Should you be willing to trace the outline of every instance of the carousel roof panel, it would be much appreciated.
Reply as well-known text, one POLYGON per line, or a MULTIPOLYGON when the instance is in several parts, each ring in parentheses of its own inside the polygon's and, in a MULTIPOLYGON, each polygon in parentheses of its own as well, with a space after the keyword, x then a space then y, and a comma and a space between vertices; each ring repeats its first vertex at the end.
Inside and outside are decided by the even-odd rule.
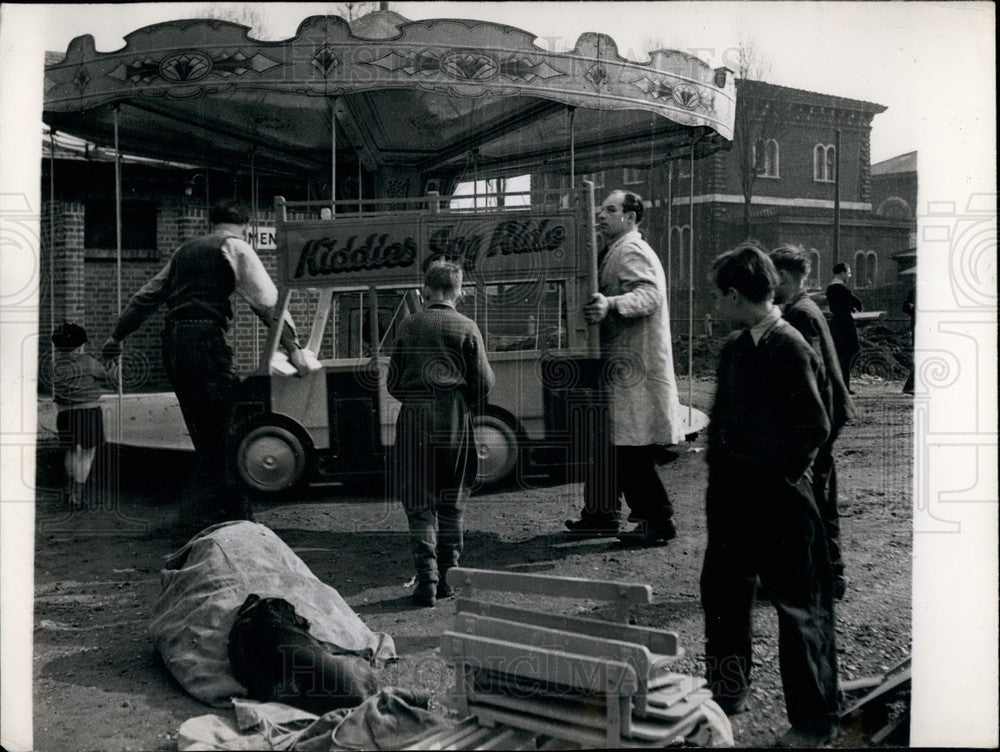
POLYGON ((579 156, 595 161, 623 154, 637 163, 652 164, 693 149, 699 157, 727 146, 732 135, 736 91, 731 73, 680 52, 655 51, 645 63, 621 58, 613 40, 603 34, 585 33, 570 52, 552 52, 537 46, 532 34, 503 24, 457 19, 410 21, 385 10, 349 24, 337 16, 306 17, 291 40, 265 41, 252 38, 247 27, 215 19, 178 20, 146 27, 127 34, 122 49, 99 53, 90 34, 72 40, 63 59, 47 67, 44 118, 52 127, 102 143, 112 143, 117 107, 122 151, 190 161, 194 159, 244 165, 251 152, 262 169, 292 172, 329 165, 331 143, 358 153, 368 165, 397 163, 425 170, 454 168, 475 153, 482 156, 484 166, 529 165, 564 159, 569 144, 568 111, 573 111, 573 132, 579 156), (648 136, 654 148, 629 151, 614 145, 648 136))

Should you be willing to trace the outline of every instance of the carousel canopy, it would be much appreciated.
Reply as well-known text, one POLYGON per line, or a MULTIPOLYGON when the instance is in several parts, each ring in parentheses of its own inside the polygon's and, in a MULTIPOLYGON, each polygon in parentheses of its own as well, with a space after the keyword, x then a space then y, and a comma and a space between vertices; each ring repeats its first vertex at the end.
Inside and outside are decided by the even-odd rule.
POLYGON ((118 51, 98 52, 90 34, 72 40, 62 61, 47 67, 43 120, 53 128, 104 145, 113 144, 116 108, 121 151, 155 158, 230 168, 253 167, 263 173, 294 175, 330 173, 333 148, 338 171, 359 163, 371 173, 453 178, 475 172, 479 177, 543 169, 565 172, 569 169, 571 134, 576 172, 588 173, 610 166, 646 167, 683 155, 705 156, 730 144, 735 110, 735 86, 731 72, 677 51, 654 51, 645 63, 621 58, 613 39, 598 33, 584 33, 570 52, 550 52, 536 45, 534 35, 509 26, 473 20, 440 19, 410 22, 390 11, 380 11, 349 24, 340 17, 316 16, 305 19, 292 39, 273 42, 253 39, 245 26, 218 20, 180 20, 149 26, 130 33, 118 51))

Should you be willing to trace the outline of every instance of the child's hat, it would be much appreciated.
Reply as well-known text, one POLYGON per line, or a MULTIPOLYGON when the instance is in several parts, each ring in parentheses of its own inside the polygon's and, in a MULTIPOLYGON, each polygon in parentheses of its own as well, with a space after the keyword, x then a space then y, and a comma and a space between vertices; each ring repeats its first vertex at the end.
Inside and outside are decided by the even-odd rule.
POLYGON ((88 341, 88 337, 84 328, 80 326, 64 320, 62 323, 55 328, 52 334, 52 341, 55 346, 60 349, 75 349, 88 341))

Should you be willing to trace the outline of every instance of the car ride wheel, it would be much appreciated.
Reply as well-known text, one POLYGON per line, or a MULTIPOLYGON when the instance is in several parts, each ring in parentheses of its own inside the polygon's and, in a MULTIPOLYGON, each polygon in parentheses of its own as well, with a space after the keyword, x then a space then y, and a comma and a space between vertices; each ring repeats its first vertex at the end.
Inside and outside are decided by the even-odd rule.
POLYGON ((493 485, 505 480, 513 471, 516 466, 519 448, 516 432, 505 420, 493 415, 479 415, 474 418, 474 433, 478 460, 477 483, 483 485, 493 485))
POLYGON ((243 436, 238 445, 236 456, 237 471, 242 482, 250 488, 263 493, 278 493, 293 488, 301 481, 306 467, 307 451, 300 439, 290 430, 276 425, 264 424, 250 428, 243 436))

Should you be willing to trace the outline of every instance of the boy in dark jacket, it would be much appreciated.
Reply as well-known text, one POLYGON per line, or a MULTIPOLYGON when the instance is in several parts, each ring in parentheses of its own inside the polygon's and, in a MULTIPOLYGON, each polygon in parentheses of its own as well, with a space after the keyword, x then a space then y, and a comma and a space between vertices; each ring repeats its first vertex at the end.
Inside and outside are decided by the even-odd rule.
POLYGON ((713 265, 715 308, 721 318, 741 328, 722 347, 708 435, 709 482, 706 497, 708 540, 701 578, 701 597, 705 615, 707 676, 714 698, 729 715, 744 711, 749 690, 752 661, 751 613, 757 576, 778 612, 780 666, 788 717, 792 728, 776 742, 783 746, 820 746, 834 733, 837 693, 831 568, 822 523, 813 498, 810 467, 829 430, 828 412, 822 396, 827 386, 822 363, 800 334, 782 318, 772 301, 778 276, 763 250, 746 244, 717 258, 713 265))
POLYGON ((840 547, 837 474, 833 453, 833 446, 845 424, 855 416, 854 405, 842 376, 835 346, 824 316, 817 305, 809 296, 805 286, 810 270, 810 261, 802 249, 794 246, 782 246, 771 252, 770 257, 779 275, 779 282, 775 291, 775 302, 782 305, 782 316, 803 336, 823 362, 830 388, 827 396, 831 429, 828 438, 820 448, 812 467, 814 497, 824 523, 834 577, 834 595, 838 600, 844 596, 846 589, 843 560, 840 547))
POLYGON ((454 310, 462 288, 462 269, 452 262, 440 261, 432 264, 425 274, 423 293, 426 309, 403 320, 391 356, 387 382, 389 392, 403 403, 396 424, 396 434, 389 479, 407 514, 416 575, 413 599, 418 606, 433 607, 437 599, 451 596, 452 590, 444 578, 447 570, 457 565, 463 546, 462 515, 477 468, 472 419, 473 411, 486 397, 494 383, 494 374, 486 358, 484 342, 476 323, 454 310))

